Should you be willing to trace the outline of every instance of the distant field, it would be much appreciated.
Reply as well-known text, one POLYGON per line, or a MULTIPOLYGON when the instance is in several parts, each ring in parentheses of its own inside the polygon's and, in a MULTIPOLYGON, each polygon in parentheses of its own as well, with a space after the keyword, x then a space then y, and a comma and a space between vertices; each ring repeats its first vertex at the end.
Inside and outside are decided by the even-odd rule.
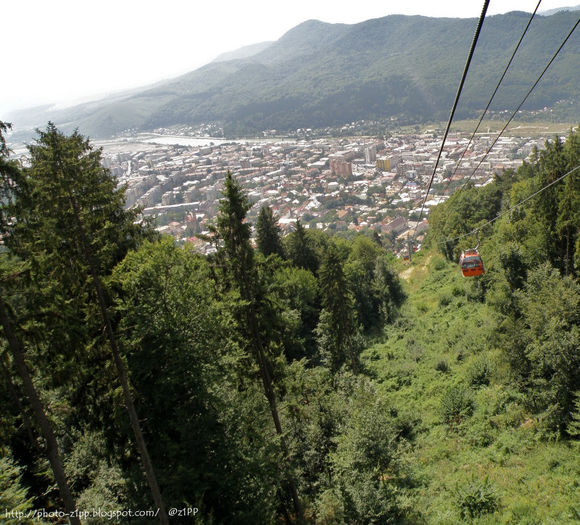
MULTIPOLYGON (((577 127, 578 123, 531 122, 518 121, 513 121, 504 133, 507 136, 540 136, 560 134, 567 135, 572 127, 577 127)), ((459 131, 468 133, 472 133, 477 125, 477 120, 463 120, 461 121, 453 122, 451 127, 452 131, 459 131)), ((499 132, 505 124, 505 121, 484 121, 480 127, 478 133, 499 132)), ((442 124, 443 129, 446 124, 442 124)))
MULTIPOLYGON (((506 136, 522 136, 537 137, 557 135, 568 135, 572 128, 577 129, 580 123, 576 122, 541 122, 513 121, 503 134, 506 136)), ((396 131, 403 133, 412 133, 433 131, 442 134, 448 122, 432 122, 420 125, 408 126, 403 126, 396 131)), ((451 128, 451 133, 455 132, 472 133, 477 126, 478 120, 459 120, 453 122, 451 128)), ((478 134, 499 133, 505 124, 506 121, 492 120, 494 121, 484 121, 478 130, 478 134)))

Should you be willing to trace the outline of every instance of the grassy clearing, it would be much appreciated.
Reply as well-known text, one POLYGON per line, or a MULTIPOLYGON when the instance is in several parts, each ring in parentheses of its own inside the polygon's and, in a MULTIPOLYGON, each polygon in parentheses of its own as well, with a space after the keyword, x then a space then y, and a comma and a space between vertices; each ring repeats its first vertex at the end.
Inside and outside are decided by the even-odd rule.
MULTIPOLYGON (((551 137, 556 134, 561 135, 567 135, 572 127, 578 125, 575 123, 549 122, 551 121, 537 122, 513 121, 504 133, 505 136, 524 137, 543 137, 541 136, 551 137)), ((506 121, 492 120, 483 120, 479 133, 498 133, 504 126, 506 121)), ((472 133, 478 122, 477 120, 465 120, 454 122, 452 126, 452 131, 458 131, 466 133, 472 133)))
MULTIPOLYGON (((570 129, 578 126, 578 122, 562 122, 540 121, 535 122, 519 121, 510 122, 510 125, 503 135, 517 137, 543 137, 550 138, 556 135, 568 135, 570 129)), ((478 119, 471 119, 469 120, 460 120, 452 122, 451 132, 472 133, 478 123, 478 119)), ((505 124, 505 120, 484 120, 479 129, 478 133, 497 133, 502 130, 505 124)), ((440 122, 438 123, 429 123, 420 127, 420 132, 427 132, 433 130, 444 130, 447 124, 446 122, 440 122)), ((401 132, 406 132, 411 133, 416 132, 415 127, 410 126, 401 129, 401 132)))
POLYGON ((402 268, 409 298, 398 321, 387 330, 387 340, 366 350, 363 357, 380 385, 380 391, 401 414, 405 414, 416 426, 415 446, 407 455, 418 485, 412 489, 414 508, 423 509, 424 523, 450 524, 467 523, 492 524, 579 523, 580 516, 580 444, 576 442, 549 442, 542 436, 537 423, 523 407, 520 394, 510 383, 509 369, 495 338, 495 316, 490 307, 478 300, 476 281, 462 277, 457 267, 436 254, 424 254, 415 258, 410 268, 402 268))

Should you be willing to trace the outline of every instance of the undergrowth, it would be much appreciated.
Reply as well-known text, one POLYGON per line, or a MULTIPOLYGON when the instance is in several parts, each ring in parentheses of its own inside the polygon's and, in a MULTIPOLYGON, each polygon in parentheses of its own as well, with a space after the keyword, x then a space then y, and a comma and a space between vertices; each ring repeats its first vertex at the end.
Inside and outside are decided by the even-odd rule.
POLYGON ((456 266, 437 255, 424 255, 415 261, 405 280, 409 297, 397 321, 386 329, 385 340, 367 349, 363 355, 367 367, 379 383, 382 395, 395 407, 413 415, 416 421, 415 440, 407 458, 418 484, 412 491, 413 507, 421 510, 422 523, 457 524, 461 523, 496 524, 577 523, 580 518, 580 447, 578 441, 548 441, 542 433, 538 423, 527 411, 521 395, 510 380, 509 367, 496 339, 497 327, 493 309, 481 301, 477 281, 463 278, 456 266))

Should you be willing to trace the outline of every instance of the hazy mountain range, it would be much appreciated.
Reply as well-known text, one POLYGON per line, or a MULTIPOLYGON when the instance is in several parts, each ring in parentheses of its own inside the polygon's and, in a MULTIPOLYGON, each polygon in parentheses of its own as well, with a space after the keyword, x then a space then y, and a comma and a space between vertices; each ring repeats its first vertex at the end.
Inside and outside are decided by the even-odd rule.
MULTIPOLYGON (((257 44, 224 54, 205 66, 174 79, 100 100, 56 111, 46 107, 14 113, 11 117, 18 130, 28 126, 43 126, 49 118, 64 130, 75 128, 92 137, 105 137, 128 129, 147 130, 181 124, 220 123, 228 135, 249 133, 272 128, 280 130, 341 125, 355 120, 396 117, 420 121, 445 120, 448 116, 475 29, 476 20, 393 15, 356 24, 332 24, 311 20, 298 25, 276 41, 257 44)), ((485 105, 530 16, 522 11, 488 17, 485 21, 456 118, 475 116, 485 105)), ((578 11, 560 11, 552 15, 536 17, 491 109, 513 111, 578 19, 578 11)), ((523 108, 531 111, 566 103, 573 115, 578 113, 580 76, 580 31, 573 35, 523 108)))

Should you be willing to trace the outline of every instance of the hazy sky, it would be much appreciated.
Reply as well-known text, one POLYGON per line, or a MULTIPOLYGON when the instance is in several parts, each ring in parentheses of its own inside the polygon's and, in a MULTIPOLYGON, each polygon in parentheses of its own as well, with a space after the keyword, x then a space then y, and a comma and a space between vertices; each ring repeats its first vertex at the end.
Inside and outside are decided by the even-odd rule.
MULTIPOLYGON (((141 86, 166 78, 170 78, 202 66, 220 54, 249 44, 277 39, 294 26, 308 19, 316 19, 333 23, 354 23, 391 14, 423 15, 437 17, 479 17, 484 0, 296 0, 279 2, 274 0, 164 0, 160 1, 142 0, 6 0, 1 7, 2 77, 0 85, 0 119, 11 109, 53 102, 69 102, 86 97, 141 86)), ((491 0, 488 15, 517 10, 532 12, 538 0, 491 0)), ((574 0, 543 0, 539 11, 575 4, 574 0)))

